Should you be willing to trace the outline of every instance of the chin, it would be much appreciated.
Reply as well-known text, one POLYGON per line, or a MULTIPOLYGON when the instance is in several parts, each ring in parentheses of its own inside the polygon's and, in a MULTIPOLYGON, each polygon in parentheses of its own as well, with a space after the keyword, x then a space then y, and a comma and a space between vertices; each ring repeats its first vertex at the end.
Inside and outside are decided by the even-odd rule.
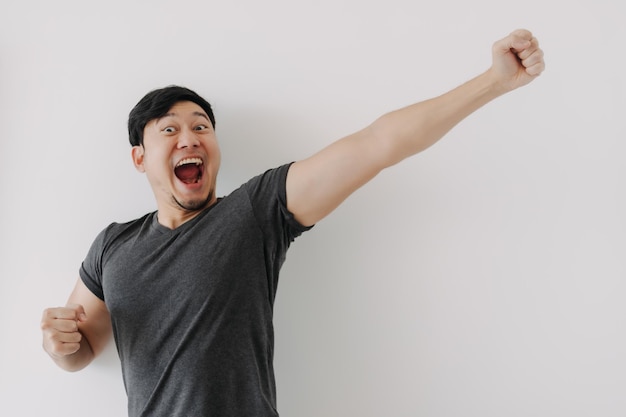
POLYGON ((206 198, 200 199, 195 199, 181 200, 174 198, 177 205, 183 209, 189 211, 197 211, 206 208, 209 204, 213 197, 213 192, 210 192, 206 198))

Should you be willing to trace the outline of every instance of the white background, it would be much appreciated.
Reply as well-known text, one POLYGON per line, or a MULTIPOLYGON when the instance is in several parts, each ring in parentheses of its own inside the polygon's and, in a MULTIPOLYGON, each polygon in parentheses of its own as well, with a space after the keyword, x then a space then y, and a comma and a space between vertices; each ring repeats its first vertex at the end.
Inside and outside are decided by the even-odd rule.
POLYGON ((406 416, 626 416, 626 258, 626 152, 624 118, 626 107, 623 6, 619 0, 524 1, 478 0, 408 1, 404 0, 226 1, 61 1, 3 2, 0 30, 0 244, 0 414, 14 416, 122 416, 126 414, 125 394, 114 346, 86 370, 71 374, 58 369, 41 349, 40 318, 44 307, 63 305, 77 277, 78 268, 96 234, 111 221, 128 221, 156 208, 147 180, 132 167, 125 120, 132 106, 149 90, 171 84, 187 85, 214 104, 223 158, 218 194, 227 194, 246 179, 271 167, 308 156, 334 140, 363 127, 384 112, 443 93, 488 68, 492 43, 520 26, 534 31, 546 53, 547 71, 530 86, 498 99, 470 117, 432 148, 384 172, 293 245, 282 273, 275 310, 278 404, 282 417, 406 416))

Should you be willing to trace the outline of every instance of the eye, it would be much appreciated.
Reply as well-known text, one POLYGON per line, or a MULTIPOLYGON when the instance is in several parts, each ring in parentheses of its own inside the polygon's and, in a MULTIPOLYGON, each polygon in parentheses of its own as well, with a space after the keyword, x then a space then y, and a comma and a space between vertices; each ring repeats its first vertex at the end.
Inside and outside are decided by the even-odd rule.
POLYGON ((163 128, 161 131, 165 133, 173 133, 177 130, 174 127, 170 126, 163 128))
POLYGON ((208 126, 204 125, 199 125, 195 127, 194 130, 199 131, 205 130, 208 129, 208 126))

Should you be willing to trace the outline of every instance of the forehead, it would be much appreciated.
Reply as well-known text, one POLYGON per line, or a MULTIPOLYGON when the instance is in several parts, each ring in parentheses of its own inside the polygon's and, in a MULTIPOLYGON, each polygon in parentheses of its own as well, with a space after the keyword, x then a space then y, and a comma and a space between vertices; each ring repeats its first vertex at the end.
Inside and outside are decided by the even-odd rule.
POLYGON ((170 108, 166 114, 161 117, 154 120, 154 122, 158 122, 160 120, 174 118, 178 118, 182 119, 191 118, 204 117, 208 122, 209 118, 205 111, 197 104, 193 102, 189 101, 182 101, 176 103, 170 108))

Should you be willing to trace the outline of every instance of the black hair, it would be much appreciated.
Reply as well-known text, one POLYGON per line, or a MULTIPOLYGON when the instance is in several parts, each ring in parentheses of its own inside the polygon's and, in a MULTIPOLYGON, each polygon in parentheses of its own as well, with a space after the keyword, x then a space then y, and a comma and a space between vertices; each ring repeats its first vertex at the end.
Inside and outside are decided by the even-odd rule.
POLYGON ((143 145, 143 135, 146 124, 152 120, 165 116, 170 109, 178 102, 189 101, 198 105, 207 113, 214 129, 215 127, 215 118, 210 104, 195 92, 187 88, 174 85, 154 90, 145 95, 135 106, 130 112, 128 122, 129 141, 132 146, 136 146, 143 145))

